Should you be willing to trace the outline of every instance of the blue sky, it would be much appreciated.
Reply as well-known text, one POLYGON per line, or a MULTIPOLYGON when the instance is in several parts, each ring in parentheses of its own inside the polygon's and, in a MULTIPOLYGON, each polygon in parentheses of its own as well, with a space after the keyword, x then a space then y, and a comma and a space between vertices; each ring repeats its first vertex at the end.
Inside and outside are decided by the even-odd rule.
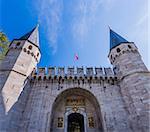
POLYGON ((141 54, 146 65, 150 68, 150 63, 148 60, 150 53, 147 52, 150 51, 148 44, 148 0, 12 0, 1 0, 0 7, 1 5, 0 24, 0 30, 4 31, 11 41, 14 38, 18 38, 24 34, 29 31, 38 23, 40 24, 39 31, 40 29, 40 46, 42 53, 42 57, 39 66, 96 66, 109 67, 110 65, 109 61, 107 57, 109 52, 109 30, 108 25, 116 32, 121 35, 129 41, 135 42, 141 54), (74 61, 74 54, 77 53, 79 57, 78 61, 74 61))

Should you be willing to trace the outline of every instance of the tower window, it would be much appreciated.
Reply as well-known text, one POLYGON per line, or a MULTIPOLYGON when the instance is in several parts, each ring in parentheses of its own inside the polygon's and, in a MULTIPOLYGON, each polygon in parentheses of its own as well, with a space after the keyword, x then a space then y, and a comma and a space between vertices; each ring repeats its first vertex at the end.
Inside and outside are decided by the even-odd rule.
POLYGON ((28 48, 28 49, 32 50, 32 46, 30 44, 28 48))
POLYGON ((111 60, 113 58, 111 54, 111 60))
POLYGON ((24 48, 24 52, 26 52, 26 48, 24 48))
POLYGON ((30 54, 30 51, 28 49, 27 54, 30 54))
POLYGON ((39 53, 37 53, 37 58, 39 55, 39 53))
POLYGON ((22 43, 19 42, 18 41, 16 45, 18 46, 22 43))
POLYGON ((118 53, 121 51, 120 48, 115 49, 117 50, 117 54, 118 53))
POLYGON ((129 44, 128 47, 130 50, 132 48, 129 44))

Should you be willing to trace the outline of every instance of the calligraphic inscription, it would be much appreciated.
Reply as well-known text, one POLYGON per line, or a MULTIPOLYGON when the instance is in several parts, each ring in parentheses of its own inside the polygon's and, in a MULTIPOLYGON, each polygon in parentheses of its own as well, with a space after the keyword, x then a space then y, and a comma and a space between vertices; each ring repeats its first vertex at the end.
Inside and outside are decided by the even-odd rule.
POLYGON ((58 121, 57 125, 59 128, 63 127, 63 117, 58 117, 58 121))
POLYGON ((66 100, 66 106, 84 106, 85 104, 85 99, 81 96, 70 96, 72 97, 68 97, 66 100))
POLYGON ((89 125, 90 128, 94 128, 94 118, 92 117, 88 117, 89 125))

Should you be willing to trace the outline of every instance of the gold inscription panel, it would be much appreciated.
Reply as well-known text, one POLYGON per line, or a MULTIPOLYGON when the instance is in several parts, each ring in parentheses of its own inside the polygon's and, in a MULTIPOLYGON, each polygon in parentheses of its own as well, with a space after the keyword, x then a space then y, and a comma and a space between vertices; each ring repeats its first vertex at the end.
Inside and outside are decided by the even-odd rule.
POLYGON ((68 97, 66 100, 66 106, 84 106, 85 104, 85 99, 83 97, 79 96, 70 96, 72 97, 68 97))

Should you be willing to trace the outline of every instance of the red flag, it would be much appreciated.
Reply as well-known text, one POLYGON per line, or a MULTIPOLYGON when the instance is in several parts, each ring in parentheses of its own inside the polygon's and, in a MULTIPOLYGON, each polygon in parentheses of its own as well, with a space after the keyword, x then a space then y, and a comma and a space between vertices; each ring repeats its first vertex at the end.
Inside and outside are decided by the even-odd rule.
POLYGON ((75 54, 75 60, 78 60, 79 58, 77 54, 75 54))

